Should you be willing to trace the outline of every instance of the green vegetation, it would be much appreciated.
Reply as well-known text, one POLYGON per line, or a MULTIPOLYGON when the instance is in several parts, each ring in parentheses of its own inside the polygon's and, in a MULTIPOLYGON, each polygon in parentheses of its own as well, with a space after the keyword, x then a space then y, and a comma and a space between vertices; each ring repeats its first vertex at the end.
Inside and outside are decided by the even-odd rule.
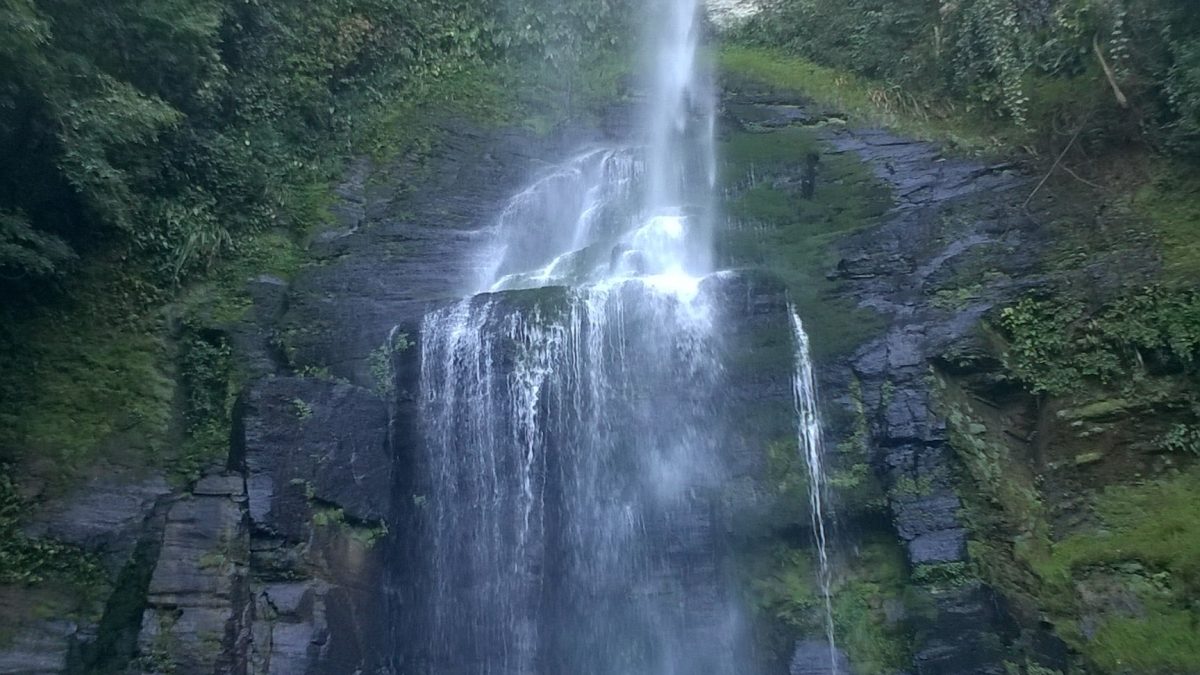
MULTIPOLYGON (((573 96, 581 65, 594 60, 598 47, 611 48, 630 12, 618 0, 522 3, 518 11, 476 0, 342 0, 330 3, 273 5, 217 0, 191 5, 132 0, 108 4, 12 0, 0 7, 0 85, 5 94, 0 110, 0 153, 8 159, 0 169, 0 271, 8 289, 35 290, 71 271, 70 261, 114 248, 142 259, 164 282, 210 266, 244 234, 309 217, 320 185, 335 174, 348 146, 379 118, 392 124, 406 120, 402 111, 421 109, 412 102, 446 99, 438 81, 484 65, 516 61, 537 64, 573 96)), ((457 101, 487 99, 474 80, 453 89, 457 101)))
POLYGON ((0 332, 0 369, 5 375, 0 384, 0 457, 15 464, 30 462, 37 473, 59 477, 83 472, 95 462, 97 452, 103 452, 115 460, 155 458, 165 451, 174 395, 172 357, 163 316, 147 309, 160 295, 136 276, 129 276, 119 269, 100 270, 99 266, 84 272, 87 282, 72 288, 70 294, 53 309, 23 321, 6 322, 0 332))
POLYGON ((971 564, 966 562, 951 562, 947 563, 926 564, 917 566, 912 572, 912 581, 917 584, 930 586, 943 589, 960 586, 976 581, 977 576, 971 564))
POLYGON ((1090 567, 1136 561, 1158 570, 1169 572, 1186 597, 1193 597, 1200 589, 1200 471, 1193 470, 1177 477, 1138 485, 1109 487, 1097 499, 1095 509, 1105 528, 1093 533, 1076 534, 1055 544, 1052 556, 1038 569, 1045 579, 1056 582, 1068 582, 1072 572, 1090 567))
MULTIPOLYGON (((1200 30, 1200 18, 1190 0, 1054 0, 1032 7, 1010 0, 965 0, 953 3, 918 0, 776 0, 767 10, 733 31, 732 38, 747 45, 777 47, 787 53, 874 82, 869 91, 848 81, 850 93, 839 90, 854 106, 870 101, 950 120, 960 111, 1028 132, 1035 139, 1057 139, 1060 145, 1073 135, 1089 146, 1138 140, 1188 156, 1200 142, 1200 50, 1191 38, 1200 30)), ((818 97, 839 80, 810 68, 803 78, 823 83, 812 91, 818 97)))
POLYGON ((724 264, 736 267, 758 267, 776 274, 787 284, 790 299, 799 309, 811 334, 814 354, 820 359, 852 349, 879 327, 877 317, 836 296, 837 285, 825 278, 837 259, 831 246, 839 236, 875 223, 888 206, 888 192, 874 180, 865 166, 846 155, 826 154, 812 130, 796 127, 772 131, 743 131, 734 133, 722 144, 723 174, 729 198, 726 205, 731 225, 720 233, 718 245, 724 264), (817 180, 811 199, 805 197, 799 183, 801 170, 810 155, 817 155, 817 180))
POLYGON ((1037 571, 1054 595, 1067 598, 1065 605, 1056 608, 1069 628, 1063 634, 1107 673, 1168 673, 1193 672, 1200 669, 1200 655, 1195 638, 1200 619, 1193 602, 1200 590, 1200 470, 1194 469, 1180 475, 1133 485, 1111 486, 1096 496, 1094 507, 1102 526, 1077 533, 1055 544, 1051 555, 1038 562, 1037 571), (1078 625, 1082 602, 1074 597, 1073 586, 1093 575, 1103 575, 1101 583, 1109 594, 1131 594, 1142 607, 1134 614, 1104 616, 1095 635, 1085 639, 1078 625))
POLYGON ((1200 221, 1200 175, 1185 164, 1175 162, 1156 165, 1152 170, 1150 180, 1135 193, 1132 203, 1137 212, 1145 215, 1159 237, 1164 257, 1164 277, 1167 282, 1181 284, 1194 284, 1200 281, 1200 236, 1197 232, 1197 225, 1200 221))
POLYGON ((311 404, 299 398, 295 398, 292 402, 292 410, 297 419, 301 421, 306 421, 312 417, 314 412, 311 404))
POLYGON ((767 449, 768 469, 768 479, 782 505, 790 506, 796 509, 794 522, 803 522, 808 517, 809 479, 806 469, 795 439, 788 439, 769 444, 767 449))
POLYGON ((1167 675, 1194 672, 1200 669, 1200 642, 1196 638, 1198 619, 1195 613, 1179 610, 1157 611, 1144 619, 1120 617, 1106 621, 1096 634, 1085 652, 1106 672, 1167 675))
POLYGON ((941 141, 951 146, 970 151, 998 150, 1019 143, 1020 131, 1003 123, 960 108, 938 106, 859 75, 827 66, 773 47, 733 43, 721 48, 719 59, 726 87, 736 91, 764 90, 772 93, 804 97, 836 115, 846 115, 849 122, 887 127, 920 139, 941 141))
POLYGON ((369 524, 352 522, 347 518, 343 509, 313 504, 312 523, 319 528, 332 528, 337 532, 346 536, 368 550, 389 534, 387 523, 369 524))
POLYGON ((823 630, 822 601, 816 579, 816 566, 807 550, 781 546, 773 554, 769 571, 755 581, 754 591, 758 606, 774 620, 803 633, 820 634, 823 630))
POLYGON ((373 381, 374 380, 376 393, 385 397, 390 396, 395 390, 393 359, 396 354, 406 351, 412 346, 406 333, 395 333, 387 338, 386 342, 369 355, 368 364, 373 381))
POLYGON ((26 312, 11 309, 2 313, 11 319, 0 328, 0 369, 6 376, 0 383, 0 457, 21 466, 21 473, 48 479, 55 490, 88 471, 101 460, 136 468, 167 468, 176 479, 187 480, 227 452, 232 403, 240 382, 221 330, 250 306, 245 280, 259 274, 287 275, 298 266, 298 246, 286 233, 268 231, 239 240, 221 263, 199 277, 175 299, 129 265, 93 262, 54 304, 26 312), (174 410, 177 385, 182 395, 182 410, 174 410))
MULTIPOLYGON (((854 558, 839 563, 831 600, 838 643, 848 653, 856 672, 865 675, 884 675, 908 666, 912 662, 909 650, 910 628, 901 617, 908 611, 905 590, 907 578, 903 552, 889 534, 871 535, 863 542, 854 558)), ((755 584, 754 591, 758 607, 775 621, 799 633, 820 635, 824 632, 824 603, 817 584, 815 563, 805 551, 784 546, 775 551, 769 568, 755 584)))
POLYGON ((883 488, 870 465, 871 451, 868 445, 870 434, 865 405, 862 399, 861 383, 855 378, 851 380, 849 393, 852 403, 852 411, 843 428, 839 430, 835 418, 827 417, 832 435, 841 437, 828 460, 827 471, 827 487, 831 492, 842 517, 874 517, 887 512, 887 501, 883 488))
POLYGON ((32 585, 51 580, 70 585, 85 597, 92 598, 106 587, 105 574, 98 557, 73 546, 48 539, 28 537, 19 527, 28 505, 20 496, 10 477, 10 466, 0 466, 0 584, 32 585))
POLYGON ((1035 392, 1062 394, 1078 389, 1080 381, 1091 380, 1106 385, 1134 386, 1150 368, 1195 378, 1200 354, 1200 295, 1193 291, 1149 288, 1120 297, 1093 314, 1080 302, 1060 297, 1044 298, 1027 297, 1002 311, 999 322, 1010 342, 1005 361, 1009 368, 1035 392))
MULTIPOLYGON (((1020 557, 1042 549, 1049 540, 1044 507, 1035 485, 1032 471, 1021 463, 1004 441, 1002 435, 990 432, 987 425, 983 423, 963 392, 954 390, 945 380, 938 380, 941 407, 947 419, 951 444, 972 485, 967 503, 976 502, 972 519, 979 521, 985 509, 992 512, 992 517, 1000 519, 985 526, 993 532, 1000 527, 1020 557)), ((973 522, 978 530, 983 522, 973 522)))
POLYGON ((889 674, 909 667, 912 662, 910 650, 911 639, 910 630, 903 619, 889 616, 889 612, 911 613, 905 590, 908 579, 903 551, 894 540, 885 539, 886 535, 865 542, 851 565, 851 574, 835 588, 833 597, 835 628, 857 672, 864 675, 889 674))
POLYGON ((206 333, 194 328, 181 346, 179 380, 184 396, 184 451, 172 468, 178 477, 187 480, 197 479, 203 470, 219 462, 228 452, 231 429, 233 404, 237 394, 233 374, 232 351, 224 335, 206 333))

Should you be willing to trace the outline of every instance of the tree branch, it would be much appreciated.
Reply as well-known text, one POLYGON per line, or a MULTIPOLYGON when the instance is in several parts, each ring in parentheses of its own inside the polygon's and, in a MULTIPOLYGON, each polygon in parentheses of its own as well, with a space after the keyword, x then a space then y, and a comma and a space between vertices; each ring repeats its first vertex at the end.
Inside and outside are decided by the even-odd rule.
POLYGON ((1123 108, 1128 108, 1129 106, 1127 98, 1120 88, 1116 80, 1115 72, 1104 57, 1099 40, 1099 33, 1094 35, 1093 44, 1094 51, 1101 65, 1107 79, 1112 89, 1118 103, 1123 108))

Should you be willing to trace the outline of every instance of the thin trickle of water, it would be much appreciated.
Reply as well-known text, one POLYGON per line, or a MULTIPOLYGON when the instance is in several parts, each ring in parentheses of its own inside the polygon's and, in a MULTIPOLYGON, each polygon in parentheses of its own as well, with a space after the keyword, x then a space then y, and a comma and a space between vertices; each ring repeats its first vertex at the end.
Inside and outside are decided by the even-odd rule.
POLYGON ((823 601, 826 636, 829 648, 830 674, 838 675, 839 671, 832 606, 832 572, 830 563, 826 528, 827 516, 827 485, 823 466, 824 444, 816 393, 816 384, 808 337, 800 317, 794 307, 790 307, 795 348, 793 382, 793 392, 799 450, 805 462, 809 483, 810 513, 812 531, 818 559, 818 579, 823 601))

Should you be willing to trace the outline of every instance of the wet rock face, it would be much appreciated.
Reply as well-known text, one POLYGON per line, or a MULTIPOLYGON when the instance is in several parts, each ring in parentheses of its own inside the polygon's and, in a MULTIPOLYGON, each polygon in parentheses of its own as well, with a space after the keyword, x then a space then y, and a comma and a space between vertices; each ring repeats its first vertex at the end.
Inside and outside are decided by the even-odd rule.
MULTIPOLYGON (((486 132, 450 121, 451 128, 428 167, 402 161, 386 168, 358 162, 339 188, 335 228, 316 237, 310 250, 315 263, 289 282, 267 276, 248 280, 254 307, 241 322, 221 328, 235 348, 235 359, 250 381, 238 403, 229 470, 210 475, 189 490, 171 495, 164 485, 121 486, 92 498, 69 507, 64 513, 89 512, 89 519, 48 518, 42 527, 90 546, 99 542, 120 553, 147 539, 161 548, 150 561, 133 669, 148 672, 333 674, 386 671, 393 652, 385 576, 390 534, 399 532, 392 508, 404 472, 393 470, 415 438, 392 419, 412 395, 410 382, 392 371, 393 352, 379 349, 395 326, 415 336, 427 307, 460 294, 480 261, 471 257, 499 202, 525 180, 541 159, 555 158, 559 140, 533 140, 523 133, 486 132), (425 184, 409 186, 419 172, 425 184)), ((75 625, 46 626, 47 634, 80 632, 75 625)), ((567 146, 592 132, 578 131, 567 146)))
MULTIPOLYGON (((943 156, 936 147, 876 130, 853 130, 842 125, 812 126, 821 115, 806 113, 804 102, 775 97, 735 97, 732 126, 766 131, 791 126, 811 127, 824 144, 823 153, 856 156, 892 193, 892 207, 876 224, 835 241, 835 261, 826 272, 834 296, 875 312, 887 323, 884 333, 857 347, 851 355, 818 364, 824 399, 849 402, 845 393, 855 388, 869 427, 869 461, 887 492, 887 507, 896 536, 905 550, 916 593, 925 595, 927 608, 912 618, 917 638, 913 667, 922 675, 1001 673, 1017 632, 1000 597, 968 573, 967 529, 956 480, 957 460, 949 444, 946 423, 936 410, 930 365, 950 350, 970 351, 978 324, 985 313, 1041 281, 1035 257, 1043 236, 1019 207, 1030 190, 1027 179, 1007 164, 989 164, 943 156), (986 282, 971 280, 970 292, 954 293, 977 265, 1001 271, 986 282), (936 302, 940 290, 956 302, 936 302)), ((799 177, 803 157, 795 160, 799 177)), ((814 190, 823 190, 819 177, 814 190)))
POLYGON ((186 672, 243 672, 246 637, 244 630, 249 608, 247 586, 249 536, 245 514, 245 486, 240 475, 213 475, 203 479, 194 487, 192 495, 179 500, 168 511, 158 563, 151 579, 139 642, 143 667, 151 669, 169 664, 186 672))
POLYGON ((796 643, 789 667, 789 675, 855 675, 848 658, 842 650, 836 648, 832 654, 828 642, 818 641, 804 641, 796 643))
MULTIPOLYGON (((294 281, 278 331, 292 366, 327 368, 332 374, 369 387, 371 380, 369 360, 395 326, 413 336, 430 302, 460 297, 473 288, 479 275, 491 262, 483 245, 499 210, 536 170, 562 158, 564 151, 599 137, 596 131, 577 129, 563 131, 561 137, 538 138, 522 132, 484 131, 469 125, 452 122, 427 167, 402 159, 385 167, 373 167, 365 160, 354 166, 338 191, 337 228, 317 236, 310 252, 317 263, 294 281), (410 186, 411 175, 426 175, 421 185, 410 186)), ((613 110, 612 133, 625 133, 619 110, 613 110)))
POLYGON ((235 464, 244 465, 248 490, 248 509, 255 527, 272 535, 300 542, 306 534, 313 502, 338 506, 346 518, 359 523, 382 524, 386 519, 390 494, 391 456, 387 441, 388 410, 385 401, 372 392, 348 384, 301 378, 279 377, 262 381, 247 391, 243 417, 242 446, 234 457, 235 464))
MULTIPOLYGON (((882 226, 844 242, 836 272, 859 303, 882 311, 893 323, 887 334, 860 349, 848 364, 861 382, 864 399, 874 411, 872 429, 876 468, 887 486, 894 525, 914 571, 949 569, 968 560, 966 527, 954 481, 955 461, 947 439, 945 422, 933 409, 929 364, 951 344, 967 339, 983 312, 1014 294, 1017 285, 1000 283, 981 292, 973 304, 954 311, 934 306, 928 299, 939 274, 976 247, 1000 245, 1012 252, 1027 246, 1020 215, 1003 207, 1017 200, 1016 189, 1025 182, 1004 167, 942 158, 932 146, 902 140, 881 132, 845 133, 830 140, 839 150, 855 153, 895 190, 896 208, 882 226), (950 209, 992 214, 991 220, 971 216, 951 238, 930 223, 944 222, 950 209)), ((925 637, 916 647, 915 667, 921 675, 1002 673, 1008 620, 991 590, 972 579, 938 580, 928 587, 936 609, 925 637)), ((1016 254, 1009 262, 1015 276, 1032 262, 1016 254)))

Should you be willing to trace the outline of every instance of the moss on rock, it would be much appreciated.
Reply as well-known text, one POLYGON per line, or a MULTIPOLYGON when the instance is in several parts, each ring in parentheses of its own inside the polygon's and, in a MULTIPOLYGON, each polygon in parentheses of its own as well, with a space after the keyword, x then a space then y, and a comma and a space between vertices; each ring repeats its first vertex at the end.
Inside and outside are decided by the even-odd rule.
POLYGON ((827 147, 813 128, 792 127, 771 131, 737 131, 722 143, 728 224, 718 235, 717 248, 723 266, 763 268, 779 276, 787 285, 790 299, 801 312, 810 331, 814 354, 821 359, 851 350, 880 328, 882 322, 871 312, 859 309, 850 301, 837 295, 839 285, 825 277, 837 262, 836 243, 840 236, 877 223, 890 204, 890 193, 874 179, 866 165, 844 154, 826 154, 827 147), (820 157, 811 198, 804 193, 802 174, 811 154, 820 157))

